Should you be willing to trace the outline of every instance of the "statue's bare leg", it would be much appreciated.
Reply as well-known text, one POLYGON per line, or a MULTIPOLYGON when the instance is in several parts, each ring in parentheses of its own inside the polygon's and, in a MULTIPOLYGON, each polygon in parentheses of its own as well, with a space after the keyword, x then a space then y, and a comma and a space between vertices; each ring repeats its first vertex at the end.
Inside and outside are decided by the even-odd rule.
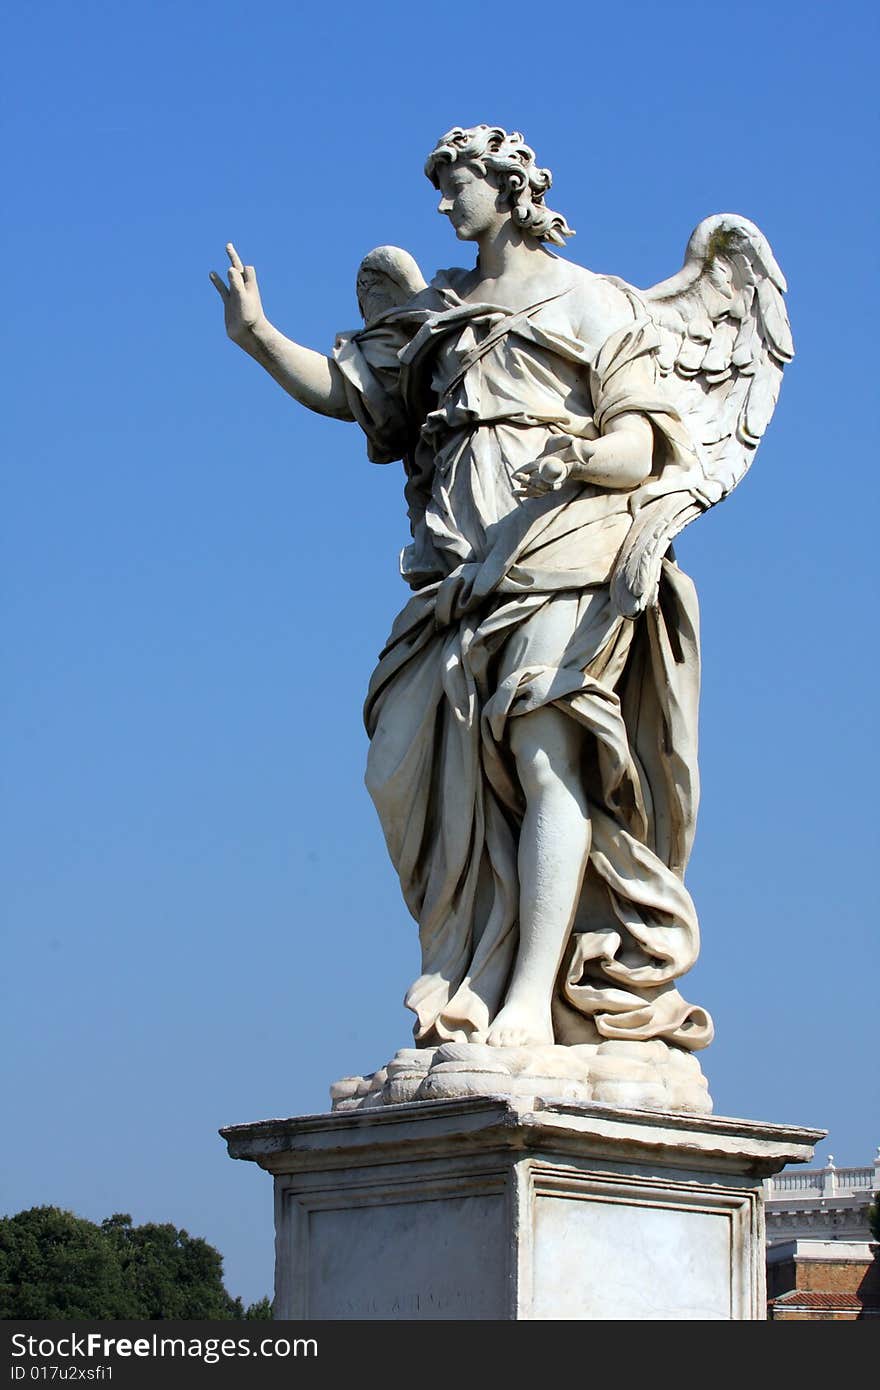
POLYGON ((487 1036, 488 1043, 502 1047, 552 1043, 551 999, 560 963, 572 927, 590 847, 591 830, 581 768, 581 732, 576 722, 557 708, 546 707, 512 720, 510 739, 526 801, 526 811, 521 828, 518 857, 520 892, 519 947, 505 1002, 487 1036))

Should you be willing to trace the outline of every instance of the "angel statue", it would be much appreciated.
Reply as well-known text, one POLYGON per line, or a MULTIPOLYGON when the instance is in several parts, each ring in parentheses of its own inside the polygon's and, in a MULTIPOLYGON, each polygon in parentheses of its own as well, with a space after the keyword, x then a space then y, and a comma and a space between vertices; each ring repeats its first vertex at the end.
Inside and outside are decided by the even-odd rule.
POLYGON ((254 272, 229 244, 228 281, 211 277, 223 299, 227 334, 300 403, 319 413, 360 424, 373 462, 403 461, 412 541, 401 555, 401 572, 413 593, 396 619, 369 686, 364 717, 371 740, 366 778, 421 946, 421 973, 407 993, 416 1041, 378 1073, 336 1083, 336 1105, 347 1107, 474 1092, 552 1094, 660 1109, 709 1110, 711 1103, 694 1053, 712 1040, 711 1018, 681 995, 677 983, 698 957, 698 921, 684 878, 697 812, 698 614, 694 585, 675 563, 671 542, 683 527, 729 494, 745 474, 775 406, 783 368, 794 352, 784 304, 785 281, 763 234, 748 220, 728 213, 707 218, 693 231, 680 272, 647 291, 585 269, 554 253, 574 232, 545 201, 552 179, 519 133, 484 125, 448 130, 428 156, 425 170, 459 239, 478 246, 474 268, 441 270, 428 285, 409 254, 385 245, 363 259, 356 284, 364 327, 340 335, 329 357, 289 341, 265 317, 254 272))

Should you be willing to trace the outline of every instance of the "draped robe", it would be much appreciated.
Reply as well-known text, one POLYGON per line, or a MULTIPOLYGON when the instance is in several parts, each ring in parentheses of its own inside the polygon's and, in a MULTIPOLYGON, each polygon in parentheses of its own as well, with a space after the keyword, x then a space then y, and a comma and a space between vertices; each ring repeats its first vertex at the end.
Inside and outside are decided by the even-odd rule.
POLYGON ((596 351, 579 338, 563 292, 518 312, 460 299, 454 272, 441 273, 427 291, 358 332, 339 335, 334 352, 352 412, 367 436, 369 456, 378 463, 404 458, 412 539, 400 565, 415 593, 396 619, 371 681, 364 714, 371 741, 366 779, 409 910, 419 925, 423 970, 407 993, 417 1044, 482 1040, 504 1001, 519 943, 518 839, 525 806, 509 744, 510 721, 550 704, 577 722, 583 732, 581 773, 592 829, 589 863, 552 1003, 557 1043, 659 1038, 690 1049, 707 1045, 713 1033, 707 1012, 684 1001, 674 983, 697 959, 699 940, 696 912, 683 881, 697 811, 698 612, 693 584, 669 557, 664 560, 657 601, 633 622, 615 611, 609 583, 639 509, 655 496, 687 488, 694 474, 692 448, 682 423, 663 395, 656 363, 656 331, 633 296, 624 321, 596 351), (652 475, 644 486, 629 492, 569 481, 557 493, 518 498, 514 471, 559 437, 594 440, 617 414, 639 410, 652 422, 655 442, 652 475))

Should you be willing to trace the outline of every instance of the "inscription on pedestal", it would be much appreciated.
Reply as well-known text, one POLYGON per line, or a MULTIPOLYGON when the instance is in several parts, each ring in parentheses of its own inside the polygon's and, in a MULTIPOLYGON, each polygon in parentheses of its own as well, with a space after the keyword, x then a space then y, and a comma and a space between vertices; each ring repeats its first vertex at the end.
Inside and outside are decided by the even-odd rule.
POLYGON ((504 1197, 487 1195, 435 1200, 395 1202, 310 1212, 308 1244, 308 1317, 319 1319, 497 1319, 507 1316, 502 1273, 505 1264, 504 1197))

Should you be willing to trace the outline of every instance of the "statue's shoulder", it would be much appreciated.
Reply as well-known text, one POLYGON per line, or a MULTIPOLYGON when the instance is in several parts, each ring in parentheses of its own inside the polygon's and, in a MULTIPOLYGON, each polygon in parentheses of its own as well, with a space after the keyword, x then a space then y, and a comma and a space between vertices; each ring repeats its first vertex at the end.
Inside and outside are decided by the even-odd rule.
POLYGON ((467 291, 469 281, 473 275, 473 271, 463 267, 445 267, 437 270, 429 284, 428 289, 435 298, 446 299, 451 295, 456 298, 464 295, 467 291))
POLYGON ((599 275, 583 266, 559 259, 560 279, 570 292, 570 313, 579 338, 597 349, 621 328, 625 328, 644 312, 633 288, 613 275, 599 275))
POLYGON ((610 332, 632 321, 641 311, 635 291, 619 278, 594 272, 582 266, 565 261, 565 275, 572 292, 572 302, 592 321, 600 320, 610 323, 610 332))

